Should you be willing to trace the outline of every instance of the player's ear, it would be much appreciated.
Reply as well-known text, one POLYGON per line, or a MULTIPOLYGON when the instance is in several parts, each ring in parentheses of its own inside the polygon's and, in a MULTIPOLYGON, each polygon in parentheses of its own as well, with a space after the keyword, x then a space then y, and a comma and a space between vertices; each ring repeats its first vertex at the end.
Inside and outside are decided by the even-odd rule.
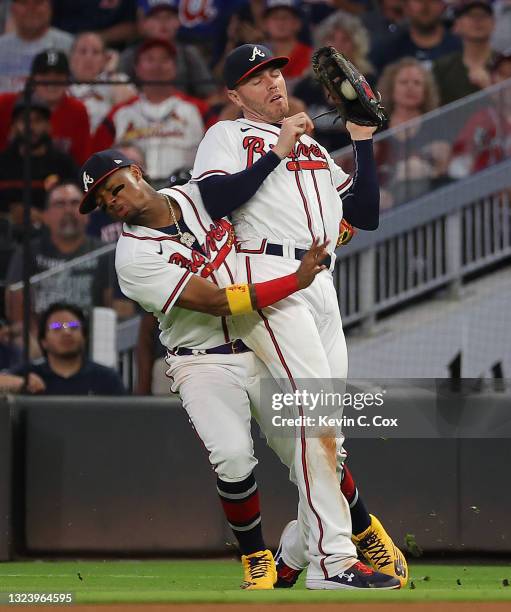
POLYGON ((227 90, 227 95, 230 101, 236 105, 236 106, 241 108, 242 107, 242 103, 239 96, 237 91, 235 90, 227 90))
POLYGON ((131 173, 134 177, 137 182, 138 182, 143 178, 143 174, 141 169, 136 165, 132 165, 129 167, 131 173))

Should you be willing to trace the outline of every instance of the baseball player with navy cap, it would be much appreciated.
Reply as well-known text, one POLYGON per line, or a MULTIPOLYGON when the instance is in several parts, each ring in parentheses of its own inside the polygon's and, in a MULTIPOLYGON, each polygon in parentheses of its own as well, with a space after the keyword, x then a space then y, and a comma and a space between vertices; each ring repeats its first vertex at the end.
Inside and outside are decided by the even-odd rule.
POLYGON ((256 464, 250 430, 251 413, 250 404, 258 403, 260 368, 255 356, 233 331, 231 318, 271 304, 307 287, 324 267, 319 262, 324 257, 326 245, 316 242, 303 260, 299 270, 261 284, 235 284, 237 259, 233 227, 227 219, 212 220, 204 208, 197 186, 190 183, 156 191, 146 182, 138 165, 120 152, 112 149, 93 154, 80 170, 83 195, 79 211, 86 214, 101 206, 113 219, 123 221, 122 233, 117 243, 115 263, 121 291, 156 317, 159 323, 161 343, 167 348, 168 375, 172 390, 179 393, 195 430, 208 452, 209 459, 217 474, 217 489, 227 519, 240 546, 244 573, 243 589, 272 589, 277 576, 272 553, 265 546, 262 532, 258 491, 253 471, 256 464))
MULTIPOLYGON (((353 141, 357 169, 354 177, 349 176, 334 161, 326 150, 312 138, 313 124, 305 112, 290 116, 286 85, 281 70, 288 58, 273 56, 270 50, 258 43, 235 48, 226 58, 223 73, 230 100, 241 110, 243 117, 234 121, 220 121, 209 129, 199 146, 192 175, 200 190, 206 210, 214 217, 229 216, 235 228, 238 245, 238 282, 260 282, 295 270, 309 247, 319 238, 329 244, 323 263, 326 267, 307 291, 290 296, 267 308, 233 321, 233 325, 246 344, 264 361, 274 379, 280 380, 284 392, 310 392, 311 385, 330 392, 347 378, 347 350, 332 273, 335 263, 335 247, 343 217, 360 229, 375 230, 379 222, 379 189, 372 147, 373 128, 346 123, 353 141)), ((277 567, 282 569, 279 586, 292 586, 301 570, 307 567, 307 587, 313 589, 338 589, 360 587, 396 588, 407 584, 406 561, 376 518, 369 515, 357 498, 356 487, 351 487, 349 503, 359 508, 355 516, 341 492, 338 480, 350 472, 344 465, 343 437, 340 431, 332 431, 327 443, 324 438, 308 436, 304 424, 297 426, 292 463, 299 494, 298 520, 291 523, 283 534, 277 567), (357 563, 357 552, 351 538, 352 519, 357 547, 369 563, 386 574, 387 581, 381 579, 381 574, 357 563), (384 552, 385 562, 380 563, 376 548, 384 552)), ((297 406, 297 416, 304 408, 297 406)))

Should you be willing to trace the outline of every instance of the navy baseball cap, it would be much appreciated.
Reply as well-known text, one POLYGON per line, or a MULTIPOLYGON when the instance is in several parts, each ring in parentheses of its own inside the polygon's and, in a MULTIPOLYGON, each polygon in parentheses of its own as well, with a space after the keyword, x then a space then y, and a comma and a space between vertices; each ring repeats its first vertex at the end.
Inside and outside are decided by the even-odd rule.
POLYGON ((455 7, 455 17, 457 18, 462 16, 474 8, 481 8, 485 10, 489 15, 493 15, 493 9, 492 5, 488 2, 483 0, 463 0, 455 7))
POLYGON ((66 55, 63 51, 56 49, 48 49, 36 55, 33 59, 31 67, 31 75, 40 74, 44 74, 51 72, 69 75, 70 71, 68 60, 66 55))
POLYGON ((105 179, 119 169, 133 165, 139 165, 127 157, 122 153, 114 149, 107 149, 94 154, 84 163, 80 170, 80 180, 84 194, 80 203, 79 209, 80 213, 85 214, 90 212, 95 209, 97 205, 94 196, 95 191, 105 179))
POLYGON ((257 44, 245 44, 236 48, 229 53, 224 64, 223 75, 224 81, 228 89, 233 89, 244 79, 248 77, 257 71, 270 66, 274 66, 279 69, 284 66, 289 62, 289 58, 284 56, 279 56, 275 57, 267 47, 257 44))
POLYGON ((160 10, 170 10, 176 13, 178 12, 178 0, 138 0, 138 7, 142 12, 145 17, 156 12, 160 10))

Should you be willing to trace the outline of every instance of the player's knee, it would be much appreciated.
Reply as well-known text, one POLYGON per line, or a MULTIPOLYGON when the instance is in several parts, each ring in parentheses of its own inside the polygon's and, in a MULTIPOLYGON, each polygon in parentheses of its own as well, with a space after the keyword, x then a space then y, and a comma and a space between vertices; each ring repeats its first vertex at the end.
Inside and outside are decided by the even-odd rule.
POLYGON ((247 445, 232 444, 227 448, 223 450, 221 459, 216 465, 215 470, 219 478, 223 480, 237 480, 242 479, 249 475, 257 464, 257 461, 254 456, 252 447, 247 445))

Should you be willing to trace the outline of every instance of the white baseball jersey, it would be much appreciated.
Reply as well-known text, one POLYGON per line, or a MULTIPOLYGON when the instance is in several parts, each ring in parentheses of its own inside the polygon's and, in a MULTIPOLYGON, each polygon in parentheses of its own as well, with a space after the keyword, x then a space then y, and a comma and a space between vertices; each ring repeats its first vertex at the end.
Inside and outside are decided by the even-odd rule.
MULTIPOLYGON (((340 197, 351 185, 352 180, 333 160, 325 149, 309 136, 303 135, 287 158, 280 163, 263 182, 253 197, 231 214, 237 238, 240 243, 262 239, 281 244, 285 239, 295 241, 296 246, 303 248, 310 246, 314 237, 331 240, 330 250, 335 248, 342 216, 342 203, 340 197)), ((276 144, 280 133, 280 127, 270 124, 256 122, 245 119, 233 121, 221 121, 210 128, 199 146, 193 171, 193 180, 198 182, 210 176, 237 173, 250 167, 276 144)))
MULTIPOLYGON (((239 246, 237 282, 263 282, 295 271, 298 265, 293 248, 308 248, 315 237, 330 239, 330 251, 335 248, 342 216, 341 196, 352 184, 351 178, 334 163, 328 152, 309 136, 303 135, 290 154, 265 178, 253 197, 231 214, 239 246), (265 241, 283 245, 283 257, 265 253, 265 241)), ((310 286, 260 311, 231 320, 236 332, 264 363, 283 390, 309 390, 318 384, 328 391, 335 380, 341 381, 347 377, 347 351, 336 293, 331 273, 327 269, 318 275, 310 286)), ((335 575, 351 566, 357 558, 351 538, 349 507, 338 486, 338 476, 343 459, 342 437, 338 431, 332 432, 327 444, 322 437, 308 436, 303 425, 298 425, 291 445, 286 445, 285 437, 276 433, 272 445, 287 464, 292 466, 291 474, 299 489, 300 507, 298 523, 309 561, 308 578, 321 578, 335 575)), ((246 169, 271 150, 278 140, 280 128, 274 125, 241 119, 221 122, 210 128, 199 147, 192 176, 196 183, 210 176, 237 173, 246 169)))
POLYGON ((189 183, 183 186, 160 190, 177 201, 181 209, 184 221, 197 239, 202 252, 182 244, 177 236, 172 236, 158 230, 136 225, 123 224, 123 230, 117 244, 115 264, 121 291, 157 317, 161 329, 160 339, 163 345, 170 349, 185 347, 199 350, 222 345, 232 340, 226 318, 215 317, 175 306, 177 300, 194 273, 220 286, 227 286, 235 282, 236 266, 236 255, 234 247, 234 231, 232 225, 224 219, 213 222, 204 208, 197 186, 189 183))

